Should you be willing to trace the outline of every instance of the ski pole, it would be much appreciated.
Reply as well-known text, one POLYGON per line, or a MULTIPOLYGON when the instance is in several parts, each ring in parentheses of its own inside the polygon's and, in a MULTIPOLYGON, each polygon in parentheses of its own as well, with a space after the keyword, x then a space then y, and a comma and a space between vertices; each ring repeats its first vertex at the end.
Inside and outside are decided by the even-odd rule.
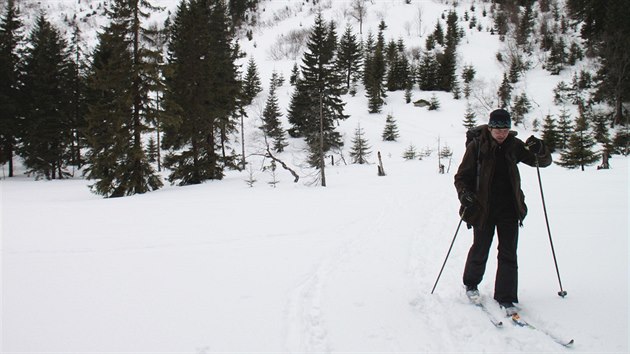
POLYGON ((453 238, 449 248, 445 259, 443 263, 440 271, 433 287, 431 294, 433 294, 436 287, 441 276, 449 256, 457 236, 459 230, 463 221, 463 216, 466 210, 466 208, 464 208, 464 209, 453 238))
POLYGON ((567 291, 563 290, 560 274, 554 247, 551 234, 548 217, 547 213, 545 200, 543 190, 539 166, 538 156, 536 156, 536 166, 538 179, 543 207, 544 214, 550 243, 551 248, 556 271, 560 288, 558 295, 564 298, 567 294, 567 291))

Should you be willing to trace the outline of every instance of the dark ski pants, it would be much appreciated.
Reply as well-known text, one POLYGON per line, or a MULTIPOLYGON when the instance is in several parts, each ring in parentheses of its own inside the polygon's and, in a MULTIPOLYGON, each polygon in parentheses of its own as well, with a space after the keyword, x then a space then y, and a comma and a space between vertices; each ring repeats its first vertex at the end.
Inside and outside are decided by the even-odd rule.
POLYGON ((494 299, 499 302, 518 302, 517 292, 518 286, 517 246, 518 240, 518 220, 514 218, 500 219, 496 219, 490 218, 482 228, 474 227, 474 240, 468 254, 463 277, 463 281, 466 286, 477 286, 483 279, 491 245, 494 237, 495 227, 498 237, 498 264, 495 281, 494 299))

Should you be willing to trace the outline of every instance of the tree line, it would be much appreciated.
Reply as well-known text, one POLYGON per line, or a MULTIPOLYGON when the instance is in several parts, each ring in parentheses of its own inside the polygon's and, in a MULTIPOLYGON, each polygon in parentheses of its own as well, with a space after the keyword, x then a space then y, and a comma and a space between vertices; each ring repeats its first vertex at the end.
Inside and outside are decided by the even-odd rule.
MULTIPOLYGON (((28 174, 47 179, 65 178, 71 174, 69 168, 81 168, 93 192, 106 197, 115 197, 147 192, 163 186, 159 173, 163 166, 169 170, 168 182, 185 185, 223 178, 226 169, 243 169, 245 157, 231 149, 232 137, 242 128, 245 109, 262 90, 255 63, 251 57, 243 76, 237 63, 243 56, 236 37, 237 29, 252 19, 257 0, 183 0, 161 28, 147 27, 145 21, 153 12, 162 10, 147 0, 112 0, 105 12, 109 23, 99 31, 97 45, 91 54, 82 53, 80 48, 81 34, 76 23, 68 40, 41 13, 30 32, 26 35, 15 0, 9 0, 0 21, 0 163, 9 165, 9 176, 13 176, 13 158, 17 155, 22 158, 28 174)), ((385 40, 386 22, 381 20, 377 33, 368 32, 364 40, 359 40, 349 24, 339 36, 336 22, 325 22, 320 12, 311 28, 300 64, 296 63, 289 81, 294 89, 286 115, 290 126, 285 132, 280 123, 281 113, 275 90, 284 82, 274 73, 262 118, 262 130, 273 146, 269 151, 282 152, 287 143, 285 133, 305 140, 309 149, 308 163, 321 172, 321 182, 325 186, 324 159, 329 152, 341 149, 343 142, 335 128, 340 120, 347 119, 343 94, 355 95, 360 84, 365 88, 370 113, 379 113, 386 102, 387 92, 403 90, 408 104, 413 89, 452 92, 456 100, 463 93, 468 100, 475 71, 469 65, 457 76, 457 47, 464 35, 461 16, 452 9, 444 14, 426 38, 423 51, 417 52, 406 47, 403 40, 385 40)), ((590 2, 567 1, 573 23, 566 22, 554 0, 539 1, 539 11, 552 14, 555 20, 549 26, 582 26, 582 36, 589 44, 587 55, 600 56, 602 65, 596 77, 591 101, 603 100, 615 107, 613 124, 625 124, 623 103, 628 92, 628 73, 621 64, 627 62, 627 37, 620 36, 608 23, 617 24, 620 33, 628 33, 628 22, 618 17, 629 9, 616 6, 615 0, 608 1, 606 14, 589 7, 590 2)), ((496 105, 512 110, 517 125, 527 113, 529 103, 525 94, 517 95, 510 90, 528 68, 527 54, 531 52, 535 37, 533 0, 522 0, 517 2, 492 1, 493 25, 489 30, 507 41, 513 40, 517 50, 496 58, 507 66, 504 81, 497 91, 496 105)), ((553 74, 581 58, 580 47, 563 45, 550 28, 541 26, 541 49, 549 53, 544 66, 553 74)), ((466 11, 463 17, 472 28, 484 29, 466 11)), ((354 10, 365 10, 365 0, 353 0, 354 10)))

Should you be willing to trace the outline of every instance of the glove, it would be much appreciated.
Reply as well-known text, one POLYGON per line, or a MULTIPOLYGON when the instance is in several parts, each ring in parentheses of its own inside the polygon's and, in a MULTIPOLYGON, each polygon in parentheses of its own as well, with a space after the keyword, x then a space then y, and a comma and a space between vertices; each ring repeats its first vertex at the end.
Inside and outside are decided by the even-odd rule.
POLYGON ((461 195, 460 200, 461 204, 466 208, 470 208, 474 206, 476 202, 476 198, 474 193, 467 191, 466 191, 461 195))
POLYGON ((532 135, 526 141, 526 145, 531 152, 535 154, 539 155, 543 154, 544 150, 544 145, 543 141, 537 138, 532 135))

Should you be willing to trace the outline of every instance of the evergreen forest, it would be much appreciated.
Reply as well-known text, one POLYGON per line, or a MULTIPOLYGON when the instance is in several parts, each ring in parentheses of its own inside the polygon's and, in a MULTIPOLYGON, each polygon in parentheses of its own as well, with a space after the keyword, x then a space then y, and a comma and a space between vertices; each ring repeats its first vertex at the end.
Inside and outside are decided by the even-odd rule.
MULTIPOLYGON (((559 166, 574 169, 592 165, 605 156, 629 155, 630 56, 630 3, 626 0, 583 1, 579 0, 489 0, 472 2, 469 9, 450 10, 434 20, 419 47, 387 36, 388 18, 382 20, 377 30, 363 29, 360 20, 369 9, 370 0, 353 0, 348 3, 354 25, 340 27, 317 12, 314 23, 303 23, 304 33, 298 40, 302 45, 289 79, 292 93, 288 107, 279 107, 275 89, 286 84, 284 76, 275 73, 270 83, 261 81, 258 64, 239 44, 251 40, 267 0, 182 0, 162 24, 156 26, 147 20, 153 13, 166 11, 156 0, 122 0, 92 1, 93 12, 107 20, 97 28, 95 46, 86 51, 84 30, 77 15, 65 18, 62 28, 41 10, 31 24, 23 14, 33 3, 26 0, 4 0, 0 4, 0 162, 7 170, 7 178, 13 177, 18 159, 32 178, 51 180, 80 176, 89 180, 92 192, 107 198, 151 192, 169 183, 185 186, 224 178, 226 171, 247 169, 247 154, 240 146, 245 138, 243 123, 256 97, 264 90, 269 93, 260 114, 263 119, 260 129, 267 145, 265 156, 277 163, 289 139, 302 139, 308 151, 304 163, 317 172, 319 184, 326 186, 325 169, 329 157, 345 149, 349 163, 363 164, 371 152, 361 127, 357 127, 352 146, 344 146, 337 126, 348 117, 345 104, 362 88, 368 101, 367 114, 387 113, 387 94, 397 91, 405 92, 407 104, 425 104, 412 99, 413 90, 450 93, 454 99, 485 101, 486 109, 501 107, 512 111, 513 125, 532 125, 551 149, 560 154, 559 166), (464 28, 490 32, 504 42, 509 51, 496 54, 505 69, 498 89, 480 98, 474 87, 476 69, 457 56, 457 48, 465 38, 464 28), (543 119, 529 116, 533 103, 526 92, 514 92, 513 87, 534 65, 542 65, 549 75, 557 75, 586 60, 596 63, 593 70, 576 72, 571 82, 561 82, 552 93, 557 106, 577 106, 579 114, 548 115, 543 119), (481 26, 478 15, 486 17, 490 26, 481 26)), ((462 125, 470 128, 483 121, 480 109, 470 105, 462 115, 462 125)), ((389 113, 382 140, 397 140, 396 118, 389 113)), ((439 109, 440 103, 435 97, 427 102, 427 109, 439 109)), ((411 146, 404 156, 413 156, 411 146)))

